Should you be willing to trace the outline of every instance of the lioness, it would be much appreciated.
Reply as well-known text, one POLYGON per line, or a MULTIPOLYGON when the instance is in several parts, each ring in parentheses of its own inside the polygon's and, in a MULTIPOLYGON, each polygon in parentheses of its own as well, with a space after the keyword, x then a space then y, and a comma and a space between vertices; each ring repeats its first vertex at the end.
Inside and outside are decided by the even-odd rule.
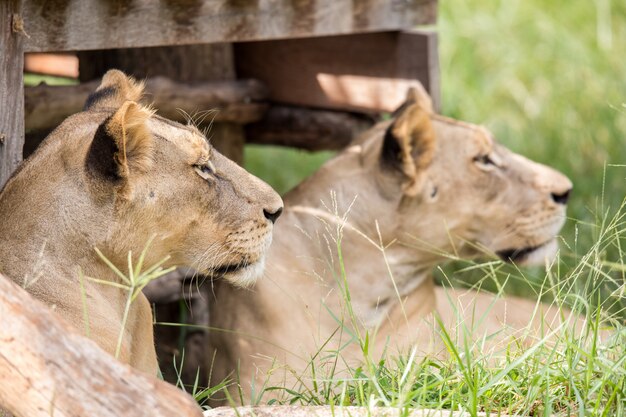
POLYGON ((46 303, 78 329, 83 330, 105 350, 114 354, 119 333, 125 332, 119 358, 137 369, 156 376, 157 368, 150 304, 141 293, 130 308, 126 328, 120 329, 128 291, 86 278, 79 282, 79 274, 117 284, 123 281, 97 254, 95 247, 121 271, 128 271, 128 254, 132 250, 134 264, 148 241, 152 239, 144 264, 147 268, 170 255, 166 265, 190 266, 211 275, 224 275, 231 283, 244 284, 253 281, 263 269, 264 257, 271 240, 273 224, 282 211, 282 200, 269 186, 215 151, 196 128, 179 124, 158 116, 138 103, 142 93, 142 85, 113 69, 105 75, 99 88, 89 98, 84 111, 65 120, 18 169, 0 193, 0 271, 27 289, 32 295, 46 303))
MULTIPOLYGON (((514 298, 495 300, 494 296, 473 291, 447 292, 435 286, 430 271, 450 255, 470 259, 489 252, 519 263, 541 263, 557 253, 556 235, 565 221, 566 205, 572 184, 568 178, 555 170, 522 157, 497 144, 487 129, 434 114, 427 93, 415 89, 396 117, 369 130, 285 197, 286 209, 268 257, 266 274, 251 291, 218 284, 210 313, 212 327, 227 330, 211 332, 211 354, 216 354, 212 371, 213 383, 238 374, 246 399, 252 390, 258 395, 262 386, 291 386, 297 376, 307 385, 307 367, 312 357, 325 358, 323 351, 341 350, 343 357, 333 364, 337 371, 361 355, 358 343, 350 343, 350 333, 377 330, 376 349, 407 348, 417 344, 422 353, 440 349, 426 318, 437 310, 446 324, 459 324, 456 319, 482 319, 480 332, 492 333, 507 325, 519 330, 532 321, 535 303, 514 298), (355 324, 345 303, 349 297, 356 320, 355 324)), ((549 324, 557 309, 540 307, 549 324)))

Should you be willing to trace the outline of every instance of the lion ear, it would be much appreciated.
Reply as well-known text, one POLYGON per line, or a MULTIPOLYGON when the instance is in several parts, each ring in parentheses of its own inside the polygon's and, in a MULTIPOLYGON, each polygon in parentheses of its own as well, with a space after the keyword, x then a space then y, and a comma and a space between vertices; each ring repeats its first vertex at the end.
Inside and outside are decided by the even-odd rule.
POLYGON ((93 110, 116 109, 120 107, 125 101, 133 101, 138 102, 141 98, 143 94, 144 86, 143 82, 137 82, 134 78, 127 76, 122 72, 118 70, 109 70, 103 77, 101 83, 94 93, 89 96, 86 102, 84 110, 93 110))
POLYGON ((412 86, 408 88, 407 93, 405 100, 392 114, 393 117, 397 117, 408 107, 413 104, 418 104, 424 109, 431 113, 433 112, 433 107, 432 100, 430 96, 425 89, 421 83, 415 82, 412 86))
POLYGON ((147 124, 148 120, 154 112, 132 101, 127 101, 111 116, 98 127, 87 156, 87 165, 91 172, 111 180, 127 179, 134 174, 146 172, 152 164, 154 140, 147 124))
POLYGON ((385 133, 381 156, 381 163, 384 168, 399 171, 404 177, 403 189, 404 193, 410 196, 414 196, 418 194, 422 186, 424 178, 423 172, 431 163, 435 147, 435 135, 430 116, 430 109, 424 107, 418 102, 409 105, 403 109, 390 126, 385 133))

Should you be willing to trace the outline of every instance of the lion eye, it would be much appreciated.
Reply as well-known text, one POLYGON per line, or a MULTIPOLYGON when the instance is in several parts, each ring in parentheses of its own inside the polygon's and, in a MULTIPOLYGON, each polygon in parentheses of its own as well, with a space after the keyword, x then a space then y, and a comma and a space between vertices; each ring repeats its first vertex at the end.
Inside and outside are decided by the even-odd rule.
POLYGON ((474 162, 476 162, 485 165, 495 165, 495 163, 491 158, 489 155, 479 155, 474 158, 474 162))
POLYGON ((496 168, 500 168, 501 166, 498 158, 488 154, 483 154, 473 158, 474 163, 478 164, 478 167, 484 170, 492 170, 496 168))
POLYGON ((215 176, 216 172, 216 171, 215 167, 211 161, 209 161, 205 164, 199 165, 195 165, 194 168, 195 170, 203 179, 208 180, 215 176))

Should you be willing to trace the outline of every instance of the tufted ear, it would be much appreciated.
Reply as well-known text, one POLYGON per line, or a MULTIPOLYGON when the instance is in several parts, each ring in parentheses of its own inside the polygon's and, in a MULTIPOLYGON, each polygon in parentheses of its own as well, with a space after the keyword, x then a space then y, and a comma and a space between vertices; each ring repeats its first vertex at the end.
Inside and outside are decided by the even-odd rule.
POLYGON ((381 165, 385 168, 399 171, 404 177, 403 190, 406 195, 413 196, 417 195, 421 188, 424 180, 423 172, 431 163, 435 147, 435 133, 430 117, 432 107, 423 107, 428 104, 419 101, 408 103, 400 112, 385 133, 381 156, 381 165))
POLYGON ((421 83, 417 82, 407 90, 407 94, 404 102, 393 112, 392 116, 395 117, 399 116, 406 108, 412 104, 418 104, 427 111, 431 113, 433 112, 432 100, 431 98, 421 83))
POLYGON ((118 70, 109 70, 103 77, 100 86, 88 98, 85 105, 84 110, 92 110, 115 109, 119 108, 125 101, 140 101, 145 85, 141 82, 137 82, 134 78, 127 76, 122 72, 118 70))
POLYGON ((153 138, 146 123, 154 112, 132 101, 126 101, 113 115, 108 118, 99 126, 89 149, 86 162, 89 172, 99 177, 114 181, 122 179, 127 179, 134 174, 146 172, 152 164, 153 150, 153 138))

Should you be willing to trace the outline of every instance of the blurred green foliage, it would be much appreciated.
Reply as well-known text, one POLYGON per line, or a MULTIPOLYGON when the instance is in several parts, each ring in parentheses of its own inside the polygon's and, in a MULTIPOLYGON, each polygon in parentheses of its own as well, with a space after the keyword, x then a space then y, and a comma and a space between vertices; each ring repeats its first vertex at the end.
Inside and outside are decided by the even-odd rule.
POLYGON ((335 153, 331 152, 312 152, 277 146, 247 145, 245 148, 244 159, 246 169, 270 183, 279 193, 283 194, 288 191, 314 172, 327 160, 335 153))
POLYGON ((24 86, 35 86, 44 83, 50 85, 74 85, 78 83, 78 81, 74 79, 69 78, 35 74, 29 73, 24 74, 24 86))
MULTIPOLYGON (((530 158, 561 170, 573 180, 574 189, 568 210, 569 219, 562 233, 562 270, 572 269, 577 265, 579 256, 595 244, 603 221, 618 210, 625 196, 626 167, 618 166, 626 163, 626 7, 626 2, 606 0, 570 2, 538 0, 485 0, 477 1, 441 0, 440 6, 439 34, 443 113, 451 117, 485 125, 490 128, 501 143, 530 158)), ((622 251, 615 247, 605 247, 602 257, 621 262, 622 251)), ((520 280, 508 286, 507 290, 519 293, 529 293, 520 280)), ((524 277, 542 281, 543 271, 523 271, 524 277)), ((480 281, 480 274, 463 274, 457 278, 467 282, 480 281)), ((454 265, 446 271, 451 271, 459 265, 454 265)))

